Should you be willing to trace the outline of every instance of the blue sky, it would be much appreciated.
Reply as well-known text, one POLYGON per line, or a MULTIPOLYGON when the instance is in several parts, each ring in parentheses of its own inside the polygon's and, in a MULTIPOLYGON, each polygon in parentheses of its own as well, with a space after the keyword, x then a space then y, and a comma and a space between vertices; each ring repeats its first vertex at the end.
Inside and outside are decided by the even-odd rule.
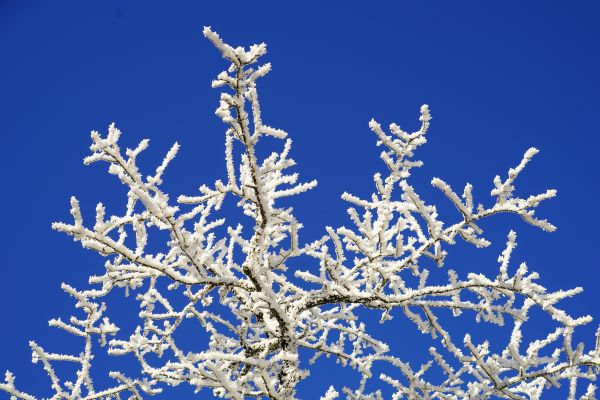
MULTIPOLYGON (((0 281, 0 309, 4 317, 0 331, 0 371, 11 369, 26 389, 43 394, 49 389, 39 366, 31 368, 27 340, 34 339, 49 349, 66 349, 68 337, 47 327, 48 318, 70 315, 72 302, 59 288, 62 281, 82 286, 89 275, 102 271, 102 258, 81 249, 74 241, 49 229, 52 221, 69 219, 69 196, 77 195, 90 218, 97 201, 120 205, 124 191, 101 166, 83 167, 81 160, 88 152, 90 129, 104 131, 113 120, 124 132, 123 143, 133 147, 142 137, 152 139, 146 165, 152 169, 175 140, 183 147, 166 175, 167 187, 173 195, 195 193, 199 185, 224 177, 223 124, 214 114, 219 94, 209 83, 227 64, 201 33, 203 25, 211 25, 228 43, 239 46, 266 41, 273 70, 260 86, 264 120, 270 125, 287 130, 294 140, 293 156, 304 179, 318 179, 319 187, 295 202, 296 215, 305 224, 305 240, 317 239, 325 226, 349 224, 340 195, 345 190, 366 196, 372 189, 372 175, 383 167, 367 123, 373 117, 386 126, 393 121, 410 130, 418 127, 418 106, 429 103, 433 117, 428 143, 419 153, 426 166, 413 176, 413 184, 425 199, 437 205, 448 223, 457 218, 448 202, 428 184, 435 175, 458 188, 471 181, 479 201, 489 204, 493 177, 518 163, 524 151, 532 145, 542 150, 517 182, 517 192, 525 196, 553 187, 560 194, 537 211, 558 226, 558 231, 550 235, 527 225, 515 216, 500 216, 483 225, 494 244, 484 251, 462 247, 450 251, 449 263, 457 270, 495 272, 507 231, 514 227, 520 238, 515 258, 541 274, 543 284, 552 289, 583 286, 587 291, 564 304, 573 315, 590 314, 600 320, 600 263, 596 255, 599 219, 598 112, 600 108, 600 25, 597 21, 600 6, 594 1, 414 2, 289 2, 220 2, 0 1, 0 121, 3 152, 0 162, 3 183, 1 240, 3 277, 0 281)), ((310 386, 302 386, 304 397, 310 399, 336 379, 334 369, 320 365, 310 386)), ((391 343, 401 347, 405 336, 418 341, 418 334, 404 334, 392 326, 391 343)), ((581 337, 592 340, 592 326, 581 337)))

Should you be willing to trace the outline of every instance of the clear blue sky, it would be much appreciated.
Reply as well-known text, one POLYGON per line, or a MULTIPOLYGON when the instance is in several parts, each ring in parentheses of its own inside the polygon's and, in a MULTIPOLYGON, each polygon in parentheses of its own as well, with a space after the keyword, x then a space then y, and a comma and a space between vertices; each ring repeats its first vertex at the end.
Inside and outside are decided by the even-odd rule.
MULTIPOLYGON (((305 180, 317 178, 320 186, 295 204, 297 215, 304 223, 306 241, 321 235, 324 226, 348 224, 340 194, 345 190, 364 195, 372 191, 372 174, 383 167, 367 124, 372 117, 386 125, 393 121, 410 130, 417 127, 419 105, 429 103, 433 117, 429 140, 420 155, 427 165, 414 175, 413 184, 427 201, 437 204, 449 223, 457 217, 442 196, 429 187, 429 180, 436 175, 458 188, 471 181, 479 201, 488 203, 493 176, 515 165, 529 146, 542 150, 517 183, 518 193, 526 196, 554 186, 560 195, 537 211, 558 226, 558 232, 548 235, 511 216, 501 216, 483 225, 494 244, 490 249, 450 249, 449 265, 461 272, 473 270, 495 273, 507 231, 514 227, 520 238, 514 261, 527 260, 530 269, 541 272, 543 284, 552 289, 583 285, 587 291, 564 304, 575 316, 588 313, 600 320, 600 262, 596 254, 600 217, 598 211, 600 76, 600 6, 595 1, 481 1, 363 2, 250 2, 221 2, 27 1, 0 1, 0 124, 3 152, 0 158, 3 272, 0 282, 0 371, 11 369, 23 387, 44 395, 49 385, 40 366, 31 367, 27 340, 34 339, 49 349, 68 351, 66 335, 46 327, 48 318, 70 315, 72 302, 59 288, 62 281, 82 286, 88 275, 101 272, 103 261, 64 236, 50 230, 51 221, 69 220, 69 196, 78 195, 85 214, 92 217, 96 201, 120 205, 124 189, 99 166, 83 167, 81 160, 87 153, 90 129, 104 130, 113 120, 124 132, 123 143, 133 147, 143 137, 152 139, 147 166, 151 169, 176 139, 183 148, 166 175, 167 187, 173 194, 194 194, 199 185, 224 177, 223 147, 224 125, 213 113, 218 103, 218 91, 210 88, 210 82, 227 64, 201 34, 202 26, 211 25, 232 45, 266 42, 274 71, 262 82, 261 95, 265 122, 288 131, 296 143, 292 153, 305 180)), ((316 369, 313 382, 302 387, 303 398, 313 398, 338 378, 333 367, 323 364, 316 369)), ((392 322, 385 329, 395 335, 391 344, 401 349, 404 337, 419 341, 419 334, 406 334, 392 322)), ((134 308, 114 306, 114 314, 123 317, 134 308)), ((594 327, 581 336, 591 343, 594 327)))

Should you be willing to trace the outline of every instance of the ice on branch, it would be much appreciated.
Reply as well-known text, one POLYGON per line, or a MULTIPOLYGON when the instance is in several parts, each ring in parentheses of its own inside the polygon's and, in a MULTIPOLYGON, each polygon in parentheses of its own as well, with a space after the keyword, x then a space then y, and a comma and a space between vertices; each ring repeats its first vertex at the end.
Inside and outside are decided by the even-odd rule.
MULTIPOLYGON (((52 389, 55 393, 52 399, 119 399, 126 394, 128 398, 142 398, 144 394, 151 395, 160 393, 162 389, 154 387, 156 382, 143 378, 138 379, 128 378, 115 370, 108 375, 115 381, 113 386, 102 389, 97 389, 91 376, 94 355, 93 354, 96 340, 103 348, 107 343, 107 337, 115 336, 119 330, 104 314, 106 310, 105 305, 94 301, 94 294, 90 292, 80 292, 67 284, 63 284, 62 289, 77 301, 75 307, 82 310, 85 315, 85 319, 81 319, 75 316, 71 316, 68 321, 63 321, 59 318, 50 320, 49 325, 63 330, 75 336, 80 337, 83 345, 83 350, 75 354, 64 354, 49 352, 33 341, 29 342, 32 352, 32 363, 41 363, 49 378, 52 389), (79 365, 73 380, 62 380, 57 374, 55 364, 64 362, 79 365)), ((8 393, 12 399, 32 400, 37 398, 16 388, 14 376, 7 370, 5 377, 5 383, 0 384, 0 389, 8 393)))
MULTIPOLYGON (((560 306, 562 300, 578 294, 582 288, 552 291, 543 286, 539 274, 514 261, 518 235, 511 230, 495 271, 483 273, 448 270, 437 279, 450 248, 460 239, 476 247, 490 246, 479 221, 503 213, 515 213, 533 225, 552 232, 555 226, 533 214, 541 202, 555 196, 555 190, 521 197, 515 181, 538 150, 530 149, 504 180, 497 175, 491 193, 494 201, 476 200, 473 185, 466 183, 460 195, 440 177, 430 181, 458 211, 451 221, 442 221, 435 207, 410 184, 411 170, 423 164, 414 154, 426 142, 432 114, 426 104, 420 108, 420 128, 411 133, 392 123, 387 130, 374 120, 368 124, 380 145, 384 171, 375 173, 373 194, 364 198, 345 192, 342 197, 348 204, 349 226, 325 227, 322 238, 306 244, 299 237, 303 226, 286 199, 316 187, 316 181, 301 181, 292 158, 292 142, 285 131, 267 125, 260 106, 257 82, 271 70, 271 64, 257 64, 266 53, 266 44, 233 48, 208 27, 203 33, 225 57, 228 66, 213 82, 213 88, 223 88, 215 114, 225 123, 224 152, 226 176, 212 184, 201 184, 197 193, 178 196, 176 201, 161 188, 165 171, 180 149, 176 142, 160 164, 146 175, 137 162, 150 143, 145 139, 132 149, 121 148, 121 132, 112 124, 105 135, 92 131, 91 154, 84 159, 85 164, 102 163, 126 190, 123 213, 111 215, 99 202, 94 216, 83 215, 77 198, 71 198, 71 222, 57 222, 51 226, 106 258, 102 272, 89 277, 90 287, 82 290, 62 286, 85 316, 50 320, 52 326, 65 330, 83 343, 85 349, 77 354, 51 353, 32 341, 33 361, 42 364, 49 377, 54 399, 108 399, 148 397, 170 386, 189 385, 196 391, 210 390, 215 397, 239 400, 249 398, 287 399, 302 398, 297 383, 311 378, 311 365, 321 357, 333 358, 343 367, 354 370, 357 381, 337 390, 332 386, 319 397, 324 400, 346 399, 540 399, 558 385, 568 385, 568 399, 594 400, 600 364, 600 338, 593 345, 576 342, 576 328, 591 322, 590 316, 572 316, 560 306), (394 321, 405 317, 423 336, 430 358, 421 365, 402 358, 361 315, 366 308, 380 312, 380 322, 393 327, 394 321), (91 379, 94 351, 103 351, 114 357, 129 357, 139 365, 139 377, 110 372, 115 385, 98 390, 91 379), (137 326, 132 330, 119 329, 106 315, 107 308, 100 299, 122 288, 139 307, 137 326), (457 338, 451 319, 462 325, 479 322, 511 328, 510 336, 503 341, 475 340, 470 334, 457 338), (530 323, 531 309, 543 314, 555 327, 536 339, 524 334, 530 323), (53 364, 67 361, 80 366, 75 378, 69 381, 59 377, 53 364), (179 329, 192 321, 201 339, 180 341, 179 329), (240 214, 222 214, 221 207, 226 200, 236 202, 240 214), (259 157, 256 146, 272 146, 269 156, 259 157), (161 244, 157 230, 168 232, 168 241, 161 244), (267 144, 263 136, 279 139, 267 144)), ((1 389, 17 400, 36 398, 17 388, 14 376, 8 371, 1 389)))

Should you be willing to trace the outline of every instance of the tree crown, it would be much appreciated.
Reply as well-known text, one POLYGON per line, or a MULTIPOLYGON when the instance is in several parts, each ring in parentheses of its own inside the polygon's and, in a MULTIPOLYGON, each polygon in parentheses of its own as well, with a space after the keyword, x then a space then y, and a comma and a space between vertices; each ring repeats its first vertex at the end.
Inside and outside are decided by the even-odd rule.
MULTIPOLYGON (((266 51, 265 43, 246 48, 229 46, 209 27, 203 32, 230 64, 211 85, 223 89, 216 113, 226 125, 225 140, 226 178, 200 187, 197 195, 172 198, 161 189, 163 173, 180 148, 176 142, 153 173, 145 176, 138 167, 137 158, 150 144, 146 139, 133 149, 122 149, 119 144, 121 133, 112 123, 105 137, 94 130, 86 164, 103 162, 127 189, 125 213, 107 216, 105 207, 99 202, 93 224, 85 224, 77 199, 71 198, 72 223, 54 223, 52 227, 71 236, 82 245, 106 257, 104 274, 89 277, 91 288, 80 290, 63 283, 63 290, 75 299, 84 316, 50 320, 50 324, 84 339, 84 351, 74 355, 55 354, 30 341, 34 362, 42 362, 57 399, 139 398, 161 392, 165 385, 189 384, 198 390, 209 387, 218 398, 296 398, 298 383, 310 375, 309 365, 325 355, 358 372, 359 380, 345 388, 330 388, 321 399, 332 400, 344 393, 348 399, 382 399, 385 384, 397 399, 482 399, 494 397, 513 399, 539 399, 550 385, 569 384, 569 399, 594 399, 595 386, 590 383, 580 390, 580 381, 594 381, 600 368, 600 342, 592 350, 573 342, 574 329, 591 321, 591 316, 572 317, 558 306, 560 300, 577 294, 581 289, 549 291, 538 282, 539 275, 522 264, 513 269, 510 263, 517 235, 511 230, 495 274, 470 273, 464 277, 449 269, 445 283, 431 282, 431 268, 443 266, 447 249, 459 239, 480 248, 489 245, 478 222, 499 213, 517 213, 525 222, 550 232, 556 227, 533 213, 540 203, 556 195, 555 189, 523 198, 515 194, 515 180, 539 150, 531 147, 517 166, 510 169, 504 178, 496 176, 491 193, 494 200, 488 207, 474 200, 470 183, 458 194, 439 177, 430 181, 456 208, 459 216, 449 224, 440 220, 435 206, 426 203, 409 183, 412 169, 423 165, 414 152, 425 143, 431 117, 427 104, 420 107, 420 129, 410 133, 391 123, 387 132, 373 119, 368 126, 377 137, 386 171, 374 174, 375 191, 366 199, 344 192, 352 227, 326 228, 323 237, 309 244, 300 241, 301 224, 280 198, 295 196, 315 187, 317 181, 301 182, 290 154, 292 143, 286 132, 263 123, 256 82, 271 70, 271 64, 257 64, 266 51), (362 308, 380 310, 382 324, 395 317, 407 317, 421 333, 433 337, 435 345, 428 349, 431 359, 418 367, 394 354, 360 317, 362 308), (91 376, 95 339, 114 356, 133 355, 140 365, 139 377, 112 371, 113 387, 97 389, 91 376), (140 309, 140 323, 128 337, 118 337, 119 328, 109 319, 103 297, 119 288, 135 293, 140 309), (498 350, 487 341, 477 342, 468 334, 456 341, 447 325, 448 318, 472 319, 498 325, 513 324, 507 345, 498 350), (177 330, 188 319, 195 320, 208 338, 202 351, 186 349, 177 339, 177 330), (557 326, 545 337, 527 341, 523 332, 532 309, 542 310, 557 326), (227 195, 235 198, 242 213, 253 222, 251 229, 217 216, 227 195), (60 380, 54 366, 59 361, 80 365, 75 380, 60 380), (283 141, 268 157, 260 158, 256 151, 265 135, 283 141), (167 251, 158 251, 151 245, 156 230, 168 231, 167 251), (379 364, 388 365, 385 373, 373 376, 379 364), (294 266, 294 259, 302 261, 303 268, 294 266)), ((9 371, 0 387, 14 398, 33 399, 32 395, 17 389, 9 371)))

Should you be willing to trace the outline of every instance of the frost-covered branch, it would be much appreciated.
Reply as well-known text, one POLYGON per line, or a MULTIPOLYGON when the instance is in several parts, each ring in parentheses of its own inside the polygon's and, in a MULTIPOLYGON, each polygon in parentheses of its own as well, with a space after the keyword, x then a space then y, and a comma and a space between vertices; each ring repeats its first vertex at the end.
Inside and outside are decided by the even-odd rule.
MULTIPOLYGON (((211 85, 223 89, 216 114, 225 124, 225 179, 199 187, 199 194, 178 196, 175 202, 161 188, 165 171, 179 149, 177 142, 149 175, 143 173, 137 160, 150 143, 146 139, 133 149, 120 148, 121 133, 112 123, 106 136, 92 131, 91 154, 84 159, 85 164, 104 163, 127 191, 123 214, 108 215, 107 208, 99 202, 94 219, 82 214, 77 198, 70 199, 73 222, 52 225, 106 258, 103 273, 89 277, 91 288, 80 291, 63 286, 86 314, 86 319, 53 320, 49 323, 83 339, 85 348, 80 355, 50 354, 32 341, 33 360, 43 363, 56 399, 120 398, 125 392, 136 398, 160 392, 165 386, 190 385, 196 390, 210 389, 216 397, 235 399, 255 398, 294 399, 298 383, 310 376, 310 365, 322 356, 331 357, 360 375, 356 384, 343 388, 330 387, 320 399, 383 399, 388 390, 394 399, 539 399, 549 386, 569 385, 569 399, 593 399, 600 362, 600 338, 593 349, 574 343, 575 328, 591 322, 590 316, 572 317, 559 305, 560 301, 580 293, 581 289, 550 291, 540 284, 539 276, 523 263, 514 269, 510 262, 516 243, 516 232, 511 231, 496 274, 448 272, 442 283, 432 277, 458 239, 481 248, 489 245, 479 221, 498 214, 514 213, 530 224, 551 232, 556 227, 534 214, 540 202, 555 196, 555 190, 524 197, 517 196, 514 182, 538 150, 530 148, 516 167, 509 169, 506 179, 495 177, 491 204, 475 203, 473 186, 467 183, 460 195, 439 177, 431 181, 459 211, 451 224, 443 223, 434 207, 409 184, 412 169, 423 164, 413 156, 425 142, 431 119, 429 107, 421 106, 419 130, 410 133, 391 123, 388 134, 374 119, 368 124, 383 148, 381 158, 388 170, 374 174, 375 192, 366 200, 344 192, 352 227, 325 227, 324 237, 304 245, 299 234, 303 226, 285 200, 315 187, 317 181, 301 182, 290 154, 292 142, 285 131, 268 126, 259 101, 257 81, 271 70, 270 64, 257 65, 266 50, 265 43, 246 48, 230 46, 208 27, 203 32, 230 64, 211 85), (431 344, 429 361, 416 366, 396 353, 362 317, 366 308, 381 312, 380 323, 393 324, 392 318, 408 318, 431 344), (139 363, 141 378, 130 378, 112 371, 115 387, 96 391, 90 374, 93 357, 92 336, 96 334, 111 356, 130 356, 139 363), (139 303, 139 322, 133 330, 125 333, 103 316, 107 308, 97 301, 121 287, 139 303), (450 319, 512 326, 512 333, 505 343, 475 340, 468 334, 456 342, 450 319), (557 326, 544 337, 527 341, 523 332, 530 322, 531 309, 539 311, 557 326), (81 367, 74 382, 60 380, 52 364, 59 361, 76 363, 81 367), (204 348, 189 348, 177 338, 182 325, 193 325, 204 348), (219 215, 225 201, 236 201, 243 216, 219 215), (271 154, 261 158, 256 148, 269 145, 265 137, 276 143, 271 154), (374 383, 375 371, 383 364, 387 371, 374 383), (168 232, 168 242, 159 242, 157 231, 168 232)), ((0 388, 16 399, 35 398, 17 389, 9 372, 0 388)))
MULTIPOLYGON (((84 343, 83 351, 73 355, 48 352, 34 341, 29 342, 32 352, 32 363, 41 363, 51 382, 51 388, 55 393, 51 399, 121 399, 123 395, 128 394, 128 398, 142 399, 142 392, 150 395, 158 393, 162 390, 154 387, 155 381, 144 379, 131 379, 116 371, 109 372, 109 376, 115 380, 115 385, 106 389, 96 390, 91 375, 93 357, 93 345, 94 339, 96 335, 101 346, 105 346, 107 342, 107 336, 114 336, 119 330, 104 314, 106 310, 105 305, 96 303, 87 295, 64 283, 62 289, 77 300, 76 307, 84 311, 86 318, 82 320, 72 315, 67 322, 60 319, 53 319, 49 321, 49 325, 63 330, 75 336, 81 337, 84 343), (74 363, 79 366, 74 380, 61 380, 54 365, 58 362, 74 363)), ((15 386, 15 378, 8 370, 5 375, 5 383, 0 384, 0 389, 10 394, 11 398, 29 400, 35 399, 35 397, 19 390, 15 386)))

